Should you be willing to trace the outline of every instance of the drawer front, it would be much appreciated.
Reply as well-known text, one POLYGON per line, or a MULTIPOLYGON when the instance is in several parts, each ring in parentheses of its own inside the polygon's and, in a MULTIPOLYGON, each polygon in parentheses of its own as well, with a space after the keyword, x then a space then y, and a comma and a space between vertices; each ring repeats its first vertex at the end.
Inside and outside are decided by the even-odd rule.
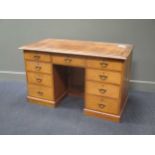
POLYGON ((49 75, 39 73, 27 72, 27 76, 28 80, 29 83, 33 83, 39 85, 43 85, 51 87, 52 85, 52 77, 49 75))
POLYGON ((30 84, 28 86, 28 95, 33 97, 49 100, 53 100, 53 89, 51 88, 47 88, 42 86, 38 86, 30 84))
POLYGON ((26 61, 26 69, 27 71, 31 71, 43 73, 51 73, 51 71, 52 67, 50 63, 46 63, 31 61, 26 61))
POLYGON ((27 60, 39 61, 50 62, 51 61, 50 56, 50 54, 37 52, 24 52, 24 58, 27 60))
POLYGON ((83 58, 78 57, 66 56, 52 56, 52 58, 53 64, 57 64, 70 66, 85 67, 85 59, 83 58))
POLYGON ((86 79, 88 80, 92 80, 102 82, 107 82, 117 84, 121 84, 121 73, 117 72, 107 71, 103 70, 87 69, 86 70, 86 79))
POLYGON ((87 93, 86 98, 86 102, 85 107, 88 109, 96 110, 97 111, 110 113, 114 114, 118 114, 119 112, 119 101, 117 100, 112 99, 108 99, 103 97, 92 95, 88 95, 87 93))
POLYGON ((87 59, 86 63, 87 65, 87 67, 92 68, 100 69, 104 69, 118 71, 122 71, 123 69, 123 62, 118 61, 114 60, 116 61, 112 60, 110 60, 104 59, 106 60, 102 59, 87 59))
POLYGON ((119 98, 120 91, 120 87, 118 86, 107 84, 105 84, 97 82, 87 81, 86 84, 86 93, 91 94, 97 95, 110 97, 113 98, 119 98))

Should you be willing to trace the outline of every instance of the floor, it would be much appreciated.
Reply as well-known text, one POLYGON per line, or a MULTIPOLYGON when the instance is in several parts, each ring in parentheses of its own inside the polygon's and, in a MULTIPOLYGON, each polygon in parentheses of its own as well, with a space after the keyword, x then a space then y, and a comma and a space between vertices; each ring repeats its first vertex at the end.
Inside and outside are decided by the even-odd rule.
POLYGON ((59 107, 54 109, 41 106, 33 104, 29 104, 26 99, 26 87, 24 82, 20 81, 0 81, 0 134, 11 135, 18 135, 20 134, 25 135, 29 134, 30 135, 35 134, 39 135, 46 134, 59 135, 91 135, 117 135, 124 134, 122 135, 149 134, 155 134, 155 93, 151 93, 135 91, 130 92, 128 102, 124 112, 123 118, 121 123, 114 123, 91 117, 84 116, 82 111, 84 102, 81 98, 77 97, 67 97, 60 103, 59 107))

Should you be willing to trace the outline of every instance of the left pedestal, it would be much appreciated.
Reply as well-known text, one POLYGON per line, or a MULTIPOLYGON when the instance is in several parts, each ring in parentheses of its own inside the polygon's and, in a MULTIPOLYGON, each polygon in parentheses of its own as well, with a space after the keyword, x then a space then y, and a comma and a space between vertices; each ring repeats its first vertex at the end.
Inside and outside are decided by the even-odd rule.
POLYGON ((45 105, 49 107, 55 107, 54 91, 53 74, 53 66, 52 66, 50 54, 46 53, 37 52, 33 51, 24 51, 25 66, 27 81, 27 86, 28 94, 27 98, 30 102, 38 104, 45 105))

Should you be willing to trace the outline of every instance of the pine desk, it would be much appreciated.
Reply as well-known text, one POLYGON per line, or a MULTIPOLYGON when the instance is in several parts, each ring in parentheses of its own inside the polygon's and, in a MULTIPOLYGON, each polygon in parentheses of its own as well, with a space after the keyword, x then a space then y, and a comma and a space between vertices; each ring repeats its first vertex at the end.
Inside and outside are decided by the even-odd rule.
POLYGON ((29 102, 45 105, 51 107, 56 107, 61 99, 67 95, 76 95, 80 96, 84 98, 84 114, 91 116, 95 116, 101 118, 116 122, 120 121, 123 110, 127 101, 130 70, 131 58, 133 47, 132 45, 111 43, 98 42, 84 41, 68 40, 48 39, 40 41, 27 45, 21 47, 24 53, 25 66, 27 79, 27 85, 28 93, 27 98, 29 102))

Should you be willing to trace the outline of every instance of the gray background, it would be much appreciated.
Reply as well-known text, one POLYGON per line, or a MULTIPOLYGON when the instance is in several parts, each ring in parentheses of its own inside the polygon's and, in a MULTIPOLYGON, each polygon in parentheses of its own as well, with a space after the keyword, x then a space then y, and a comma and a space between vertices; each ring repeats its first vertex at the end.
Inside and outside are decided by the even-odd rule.
MULTIPOLYGON (((154 62, 155 54, 155 20, 2 20, 1 18, 0 23, 0 71, 16 71, 23 72, 24 70, 23 56, 21 51, 17 50, 19 46, 39 40, 46 38, 62 38, 82 40, 102 41, 111 42, 125 43, 134 44, 135 48, 133 53, 132 70, 132 74, 131 79, 136 81, 132 84, 132 88, 147 91, 155 91, 155 60, 154 62), (137 83, 140 81, 147 81, 143 83, 137 83), (152 81, 154 83, 149 84, 148 81, 152 81)), ((22 79, 26 76, 22 75, 15 75, 0 73, 0 79, 22 79)))

